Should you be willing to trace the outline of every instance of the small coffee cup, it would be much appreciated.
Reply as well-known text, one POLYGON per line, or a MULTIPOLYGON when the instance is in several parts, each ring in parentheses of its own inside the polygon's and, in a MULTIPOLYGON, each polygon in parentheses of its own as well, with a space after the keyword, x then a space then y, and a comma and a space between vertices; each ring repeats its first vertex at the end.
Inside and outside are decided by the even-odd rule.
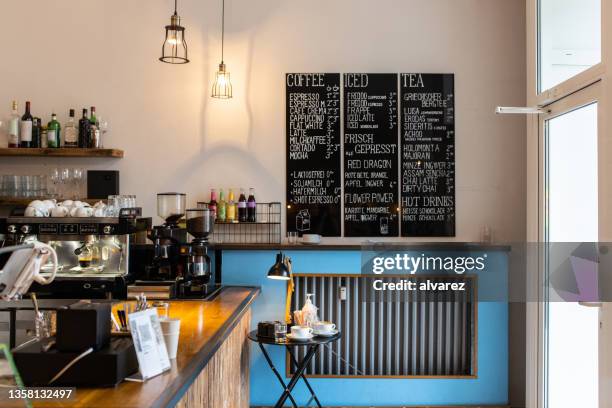
POLYGON ((90 207, 76 207, 72 210, 76 210, 73 216, 78 217, 89 217, 93 216, 94 212, 94 210, 90 207))
POLYGON ((51 216, 54 217, 64 217, 68 216, 69 212, 68 208, 62 205, 58 205, 58 206, 53 208, 51 211, 51 216))
POLYGON ((48 216, 48 212, 44 208, 40 208, 31 206, 28 206, 25 210, 24 215, 27 217, 44 217, 48 216))
POLYGON ((304 326, 292 326, 291 329, 291 333, 293 337, 298 338, 305 338, 312 334, 314 330, 310 327, 304 326))
POLYGON ((320 321, 314 324, 314 328, 317 332, 322 333, 328 333, 332 332, 336 329, 336 325, 334 323, 327 321, 320 321))

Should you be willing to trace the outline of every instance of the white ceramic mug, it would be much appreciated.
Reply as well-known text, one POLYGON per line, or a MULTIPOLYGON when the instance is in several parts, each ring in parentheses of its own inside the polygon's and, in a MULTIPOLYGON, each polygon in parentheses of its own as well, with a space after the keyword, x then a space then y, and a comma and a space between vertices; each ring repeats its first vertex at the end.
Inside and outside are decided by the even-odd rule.
POLYGON ((54 199, 49 199, 42 201, 42 202, 49 213, 50 213, 52 209, 56 207, 56 200, 54 199))
POLYGON ((79 217, 89 217, 93 216, 94 212, 94 210, 90 207, 76 207, 72 210, 76 209, 74 216, 79 217))
POLYGON ((65 200, 58 204, 59 205, 69 208, 73 207, 74 200, 65 200))
POLYGON ((51 211, 51 216, 54 217, 66 217, 69 213, 69 209, 66 207, 61 205, 57 205, 59 206, 53 208, 51 211))
POLYGON ((39 208, 31 206, 28 206, 25 210, 24 216, 29 217, 47 217, 48 213, 44 207, 43 208, 39 208))
POLYGON ((319 321, 314 324, 314 328, 317 332, 324 333, 328 333, 333 331, 336 329, 336 325, 334 323, 327 321, 319 321))
POLYGON ((293 337, 298 338, 305 338, 312 334, 314 330, 310 327, 304 326, 292 326, 291 329, 291 333, 293 337))

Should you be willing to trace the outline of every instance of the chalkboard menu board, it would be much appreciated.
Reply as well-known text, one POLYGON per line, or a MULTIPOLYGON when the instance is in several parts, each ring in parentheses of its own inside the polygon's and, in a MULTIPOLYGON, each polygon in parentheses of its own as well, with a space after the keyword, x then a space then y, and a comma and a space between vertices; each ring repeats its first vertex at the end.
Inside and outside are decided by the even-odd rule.
POLYGON ((402 236, 409 237, 434 236, 455 236, 455 123, 454 100, 454 74, 400 74, 401 144, 401 184, 402 236))
POLYGON ((348 237, 389 237, 399 236, 398 203, 398 74, 369 74, 347 73, 344 78, 344 235, 348 237))
POLYGON ((341 236, 341 202, 340 101, 340 74, 308 73, 289 73, 286 77, 287 185, 287 230, 301 233, 314 233, 326 236, 341 236))

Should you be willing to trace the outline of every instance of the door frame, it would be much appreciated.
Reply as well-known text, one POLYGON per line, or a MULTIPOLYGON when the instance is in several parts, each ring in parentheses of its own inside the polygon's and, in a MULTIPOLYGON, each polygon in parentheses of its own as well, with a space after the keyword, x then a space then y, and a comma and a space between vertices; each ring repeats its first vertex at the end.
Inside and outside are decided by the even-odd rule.
MULTIPOLYGON (((602 0, 601 9, 602 20, 601 63, 550 89, 538 92, 538 12, 539 0, 526 0, 526 59, 527 79, 526 106, 542 107, 546 113, 542 115, 528 115, 526 152, 527 162, 527 193, 526 202, 527 210, 526 243, 534 248, 536 243, 545 243, 546 200, 544 195, 545 181, 545 121, 594 102, 598 103, 598 170, 599 242, 612 242, 612 209, 612 175, 612 160, 608 159, 612 153, 612 135, 608 130, 612 112, 608 107, 612 98, 612 83, 607 67, 612 65, 612 2, 602 0)), ((527 251, 526 266, 527 270, 526 341, 526 408, 545 408, 545 358, 544 315, 546 306, 544 299, 545 258, 542 250, 527 251)), ((609 395, 601 395, 612 382, 612 350, 603 350, 600 342, 600 381, 600 407, 603 401, 612 401, 612 391, 608 391, 609 395), (606 385, 601 384, 602 378, 606 385)), ((602 310, 612 314, 612 304, 605 304, 602 310)), ((609 333, 612 339, 612 327, 604 327, 602 333, 609 333)), ((604 321, 612 319, 599 318, 604 321)))

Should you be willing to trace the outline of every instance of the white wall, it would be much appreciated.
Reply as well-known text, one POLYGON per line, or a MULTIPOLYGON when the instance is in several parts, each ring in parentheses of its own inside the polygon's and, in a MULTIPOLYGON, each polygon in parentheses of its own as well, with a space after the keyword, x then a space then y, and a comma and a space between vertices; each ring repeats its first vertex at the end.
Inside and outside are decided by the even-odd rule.
POLYGON ((163 26, 169 22, 172 0, 46 0, 1 1, 0 47, 3 57, 0 67, 0 109, 8 114, 11 100, 31 100, 33 113, 48 119, 52 109, 57 110, 63 123, 69 109, 96 106, 100 115, 109 119, 112 132, 104 144, 126 150, 123 160, 41 159, 0 159, 0 172, 37 173, 59 165, 76 165, 99 169, 120 169, 123 193, 135 193, 149 216, 155 213, 155 192, 174 190, 187 192, 190 203, 207 198, 209 187, 232 186, 256 187, 259 200, 283 200, 285 179, 284 108, 284 72, 452 72, 456 74, 457 241, 477 241, 483 224, 491 225, 496 241, 523 240, 525 228, 525 125, 522 117, 497 117, 492 113, 495 106, 525 104, 525 9, 523 0, 338 0, 332 1, 226 0, 226 62, 232 75, 235 98, 227 102, 209 98, 211 82, 220 56, 220 0, 179 0, 179 13, 183 18, 191 63, 181 67, 158 63, 163 37, 163 26))

